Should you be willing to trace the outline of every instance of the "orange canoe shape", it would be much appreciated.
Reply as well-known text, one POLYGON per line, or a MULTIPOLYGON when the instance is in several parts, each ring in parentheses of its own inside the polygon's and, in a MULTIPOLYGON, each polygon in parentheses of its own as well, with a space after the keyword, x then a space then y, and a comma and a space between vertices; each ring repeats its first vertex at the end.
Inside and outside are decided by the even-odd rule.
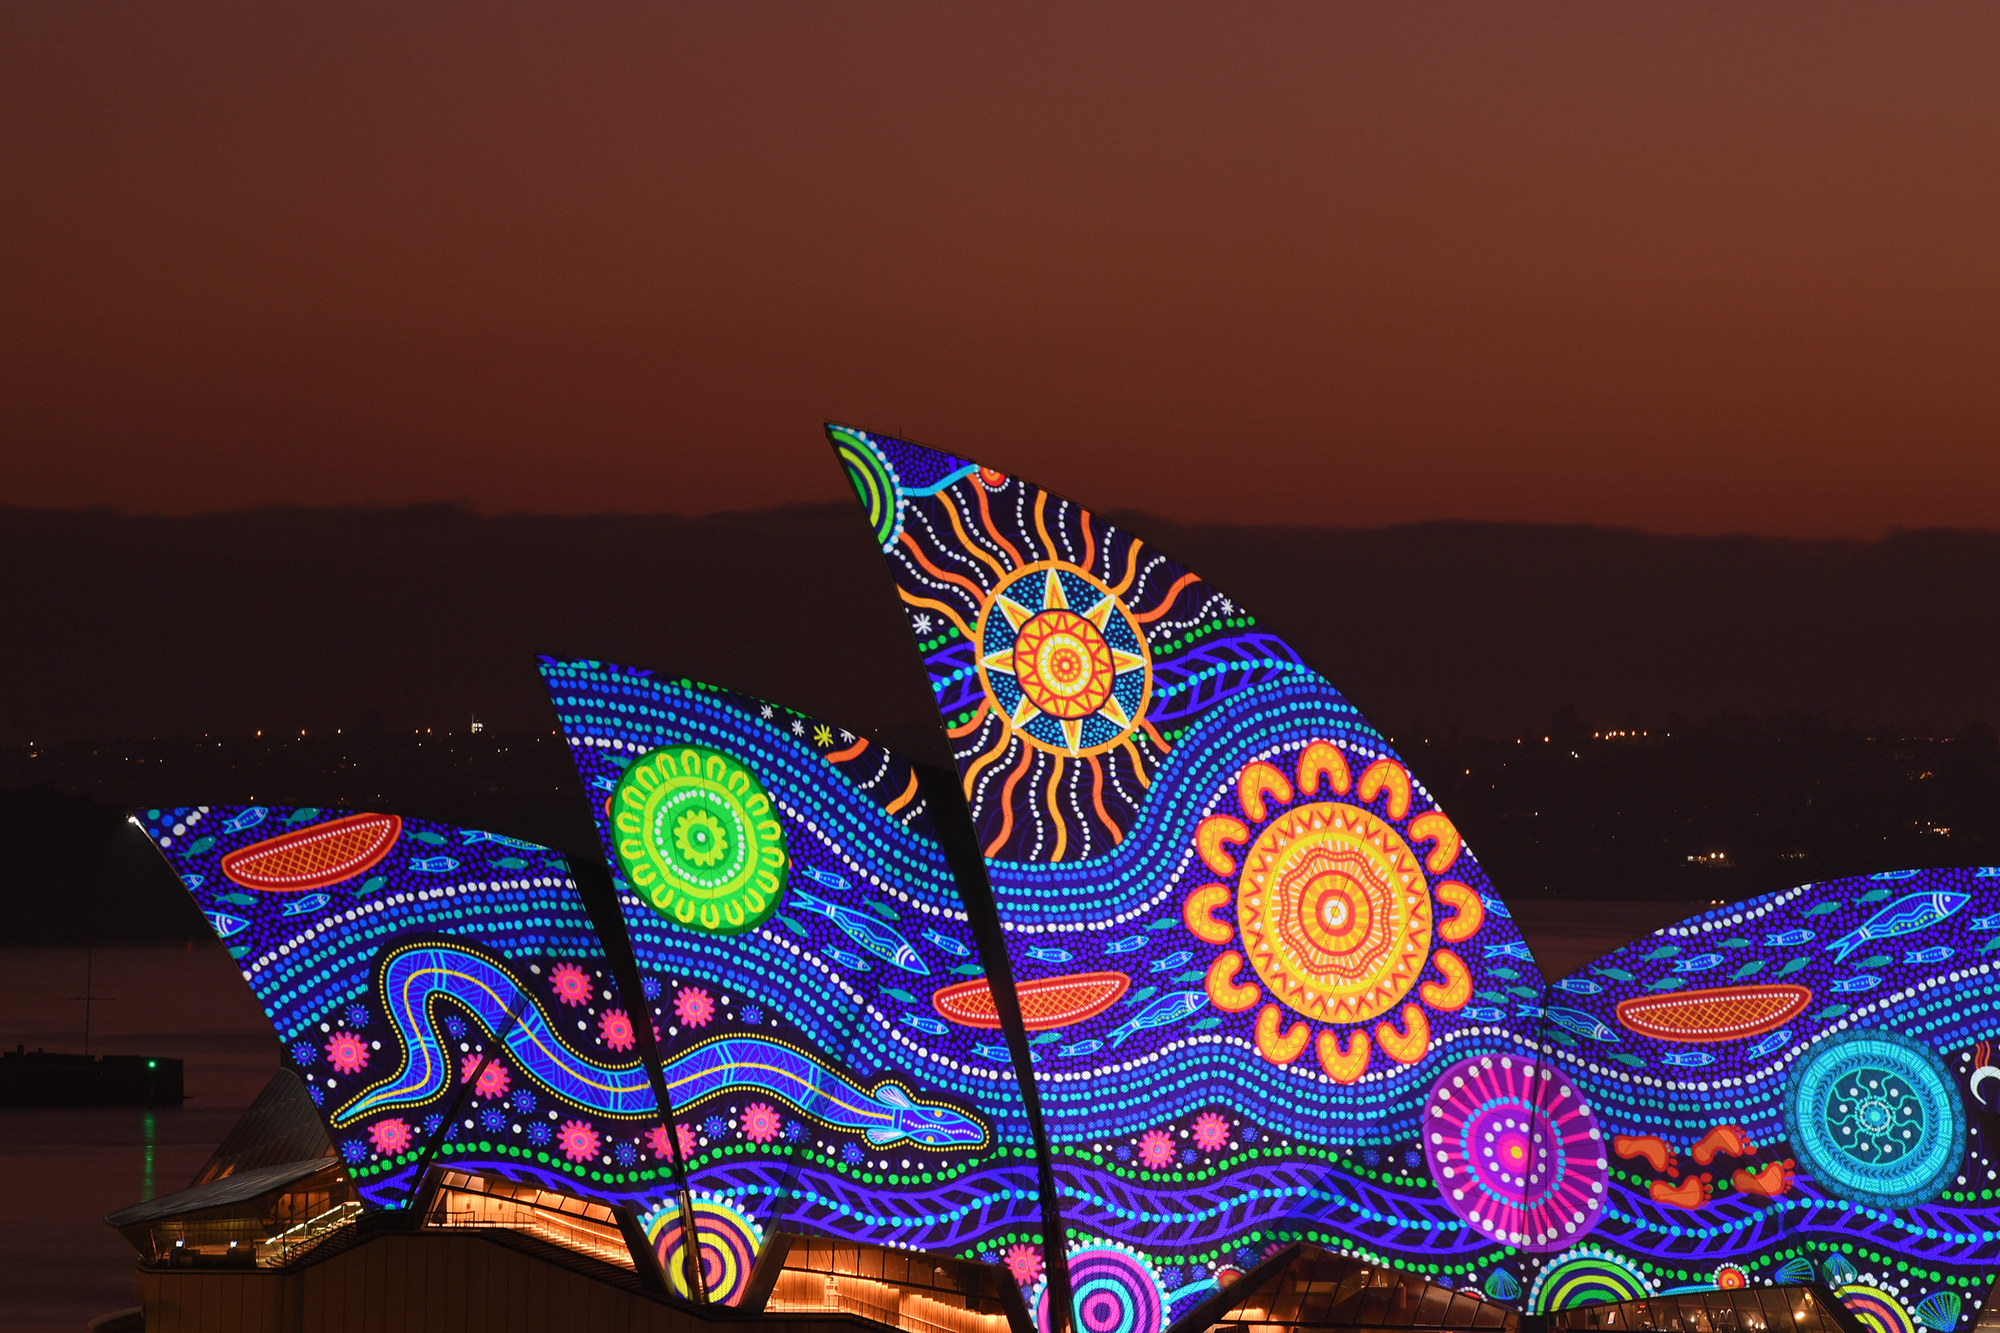
POLYGON ((1658 1040, 1685 1043, 1702 1043, 1743 1039, 1775 1030, 1804 1010, 1812 1001, 1812 991, 1800 985, 1776 984, 1729 987, 1633 997, 1620 1001, 1615 1009, 1620 1023, 1630 1031, 1658 1040))
POLYGON ((272 892, 300 892, 322 888, 354 877, 376 864, 398 841, 402 820, 396 815, 362 813, 328 821, 261 841, 226 854, 219 863, 225 876, 243 887, 272 892))
MULTIPOLYGON (((1036 1031, 1066 1027, 1100 1015, 1123 996, 1131 983, 1128 975, 1118 972, 1098 972, 1041 978, 1023 982, 1016 987, 1025 1030, 1036 1031)), ((944 1018, 964 1026, 993 1029, 1001 1027, 995 999, 986 980, 980 979, 943 987, 932 995, 933 1008, 944 1018)))

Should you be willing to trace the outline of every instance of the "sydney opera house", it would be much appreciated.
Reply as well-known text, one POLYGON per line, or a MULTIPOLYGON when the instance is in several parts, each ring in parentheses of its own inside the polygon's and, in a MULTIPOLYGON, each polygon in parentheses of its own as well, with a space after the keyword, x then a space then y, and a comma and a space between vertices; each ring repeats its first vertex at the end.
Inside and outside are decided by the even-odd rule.
MULTIPOLYGON (((1898 872, 1800 886, 1680 921, 1560 978, 1545 976, 1465 838, 1382 734, 1246 606, 1093 512, 1013 477, 936 450, 837 426, 829 434, 885 557, 958 768, 933 773, 840 726, 719 687, 598 660, 545 659, 541 669, 602 846, 564 850, 378 811, 202 805, 134 812, 238 964, 286 1049, 283 1069, 189 1188, 111 1216, 136 1250, 148 1329, 656 1328, 853 1323, 935 1333, 1547 1328, 1958 1333, 1979 1323, 2000 1267, 2000 1119, 2000 867, 1898 872)), ((1466 652, 1440 598, 1374 596, 1395 569, 1326 570, 1360 653, 1466 652)))

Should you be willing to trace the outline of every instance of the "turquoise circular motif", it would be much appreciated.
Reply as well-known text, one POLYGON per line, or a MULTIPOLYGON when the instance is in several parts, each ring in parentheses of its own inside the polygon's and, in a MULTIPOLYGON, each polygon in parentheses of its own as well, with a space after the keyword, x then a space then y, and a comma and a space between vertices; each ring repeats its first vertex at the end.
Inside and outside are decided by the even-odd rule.
POLYGON ((1943 1060, 1927 1047, 1895 1032, 1859 1029, 1818 1042, 1792 1069, 1787 1080, 1783 1104, 1787 1133, 1801 1163, 1826 1193, 1845 1200, 1895 1210, 1936 1199, 1958 1170, 1966 1149, 1967 1116, 1943 1060))

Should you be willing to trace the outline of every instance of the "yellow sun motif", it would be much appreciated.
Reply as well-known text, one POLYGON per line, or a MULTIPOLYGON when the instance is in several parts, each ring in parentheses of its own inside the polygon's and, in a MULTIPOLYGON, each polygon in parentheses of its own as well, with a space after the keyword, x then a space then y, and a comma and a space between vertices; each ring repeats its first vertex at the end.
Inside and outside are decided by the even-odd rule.
POLYGON ((1146 642, 1130 609, 1093 574, 1061 562, 1044 562, 1015 571, 991 594, 976 631, 981 650, 978 662, 982 683, 998 714, 1032 746, 1059 755, 1085 757, 1119 744, 1137 724, 1151 695, 1151 662, 1146 642))

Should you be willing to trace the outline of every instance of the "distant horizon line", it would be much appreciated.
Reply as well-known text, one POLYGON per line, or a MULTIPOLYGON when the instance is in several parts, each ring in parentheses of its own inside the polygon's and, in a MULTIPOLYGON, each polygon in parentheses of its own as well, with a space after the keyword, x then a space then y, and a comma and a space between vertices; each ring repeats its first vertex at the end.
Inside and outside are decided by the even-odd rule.
MULTIPOLYGON (((311 514, 331 517, 444 516, 490 522, 513 520, 668 520, 692 523, 778 517, 803 512, 852 511, 847 501, 795 501, 752 509, 721 509, 692 513, 663 510, 602 509, 579 511, 484 509, 464 499, 322 504, 283 501, 227 508, 181 511, 135 510, 115 505, 48 506, 0 504, 0 522, 16 518, 107 518, 135 522, 186 522, 311 514)), ((1353 524, 1258 523, 1224 518, 1181 518, 1150 510, 1109 508, 1099 511, 1122 526, 1161 525, 1182 529, 1243 529, 1274 532, 1333 533, 1383 533, 1437 529, 1503 529, 1598 533, 1675 540, 1742 540, 1831 545, 1874 545, 1915 537, 1940 536, 2000 539, 2000 528, 1950 525, 1889 526, 1875 532, 1804 535, 1736 529, 1709 531, 1670 529, 1584 520, 1437 517, 1371 525, 1353 524)))

